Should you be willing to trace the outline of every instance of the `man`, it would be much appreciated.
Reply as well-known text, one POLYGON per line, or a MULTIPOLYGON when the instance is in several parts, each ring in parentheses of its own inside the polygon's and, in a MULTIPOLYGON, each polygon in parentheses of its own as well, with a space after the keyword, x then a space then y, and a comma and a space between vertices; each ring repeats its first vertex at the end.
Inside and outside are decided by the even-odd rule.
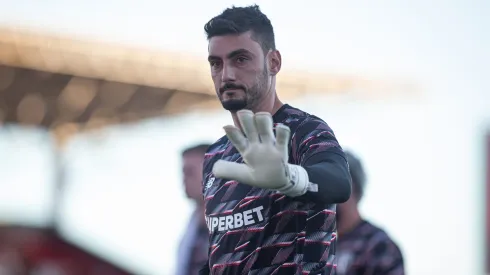
POLYGON ((282 274, 335 274, 335 249, 336 237, 335 204, 346 201, 351 194, 350 175, 344 154, 332 131, 323 120, 280 102, 275 88, 276 76, 281 68, 281 55, 275 45, 273 28, 268 18, 255 5, 247 7, 232 7, 210 20, 204 27, 208 38, 209 64, 217 94, 224 108, 230 112, 235 126, 224 126, 226 135, 210 146, 205 156, 203 190, 204 195, 206 220, 210 233, 209 259, 200 274, 282 274))
POLYGON ((194 275, 198 274, 200 268, 207 262, 208 236, 208 231, 204 217, 204 203, 202 197, 202 179, 204 155, 210 144, 200 144, 186 149, 182 152, 183 170, 183 179, 185 190, 187 197, 195 203, 196 207, 192 215, 186 231, 179 247, 178 256, 178 261, 176 271, 176 275, 194 275))
POLYGON ((337 206, 337 215, 339 239, 337 252, 338 256, 338 266, 337 271, 339 275, 400 275, 404 274, 404 266, 402 254, 397 246, 384 231, 365 220, 361 216, 358 209, 358 204, 363 195, 366 181, 365 173, 361 162, 355 155, 347 151, 345 152, 349 164, 353 187, 351 196, 348 201, 337 206))

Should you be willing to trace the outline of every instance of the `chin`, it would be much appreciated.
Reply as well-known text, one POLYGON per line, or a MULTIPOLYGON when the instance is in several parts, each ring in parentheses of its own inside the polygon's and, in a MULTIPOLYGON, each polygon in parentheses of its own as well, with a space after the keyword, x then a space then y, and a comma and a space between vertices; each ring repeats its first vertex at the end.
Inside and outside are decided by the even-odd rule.
POLYGON ((247 106, 247 101, 244 99, 228 99, 226 100, 222 100, 221 103, 224 109, 228 110, 229 111, 238 111, 246 108, 247 106))

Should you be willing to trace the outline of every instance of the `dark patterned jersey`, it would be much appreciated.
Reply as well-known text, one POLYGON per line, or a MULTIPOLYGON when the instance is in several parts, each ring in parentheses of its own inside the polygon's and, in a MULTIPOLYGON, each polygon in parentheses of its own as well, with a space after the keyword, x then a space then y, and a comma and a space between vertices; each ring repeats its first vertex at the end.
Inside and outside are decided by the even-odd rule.
POLYGON ((337 269, 338 275, 404 275, 404 267, 403 258, 399 248, 383 230, 366 221, 362 221, 357 227, 347 234, 340 237, 337 248, 338 262, 338 267, 337 269))
MULTIPOLYGON (((210 273, 218 275, 226 274, 235 275, 239 274, 266 275, 278 274, 282 275, 311 274, 335 274, 335 256, 336 232, 335 205, 316 204, 301 197, 291 198, 274 191, 249 186, 238 182, 215 178, 211 169, 218 159, 242 163, 241 156, 225 136, 210 146, 205 156, 203 182, 206 220, 210 233, 209 263, 210 273)), ((289 146, 289 164, 302 165, 315 155, 315 159, 322 154, 336 153, 346 158, 330 127, 321 119, 285 104, 273 117, 275 125, 280 122, 291 129, 291 140, 289 146)))

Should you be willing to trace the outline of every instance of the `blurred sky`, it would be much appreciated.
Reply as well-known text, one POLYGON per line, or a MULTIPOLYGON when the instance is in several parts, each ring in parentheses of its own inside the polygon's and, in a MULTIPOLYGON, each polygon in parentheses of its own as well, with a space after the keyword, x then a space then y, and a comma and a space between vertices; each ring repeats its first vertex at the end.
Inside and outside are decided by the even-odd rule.
MULTIPOLYGON (((306 98, 293 101, 294 105, 321 116, 329 122, 342 144, 357 151, 365 161, 371 181, 362 209, 367 216, 387 228, 405 251, 409 274, 481 274, 482 248, 477 245, 481 240, 479 226, 483 224, 478 211, 481 199, 481 137, 490 124, 489 65, 490 1, 422 0, 348 1, 256 1, 274 24, 277 44, 283 55, 284 68, 297 68, 388 77, 399 76, 412 78, 425 92, 420 96, 407 95, 407 99, 388 101, 380 99, 364 101, 348 98, 306 98)), ((184 226, 192 206, 184 198, 181 188, 179 153, 183 146, 199 141, 213 141, 222 134, 221 126, 231 122, 225 111, 203 115, 194 113, 177 119, 152 121, 126 128, 117 127, 102 136, 80 137, 70 145, 65 156, 70 184, 69 194, 65 201, 63 230, 71 239, 84 244, 134 268, 152 274, 171 274, 179 235, 184 226)), ((0 23, 47 29, 63 33, 148 47, 177 50, 206 58, 207 43, 203 31, 203 24, 227 6, 253 3, 249 1, 159 1, 155 0, 135 1, 60 1, 0 0, 0 23)), ((16 181, 23 172, 9 165, 9 173, 0 173, 0 183, 16 181)), ((0 159, 0 170, 20 151, 12 150, 0 159)), ((25 155, 25 160, 35 165, 36 158, 25 155)), ((30 186, 37 181, 22 178, 30 186)), ((33 172, 31 179, 43 177, 33 172)))

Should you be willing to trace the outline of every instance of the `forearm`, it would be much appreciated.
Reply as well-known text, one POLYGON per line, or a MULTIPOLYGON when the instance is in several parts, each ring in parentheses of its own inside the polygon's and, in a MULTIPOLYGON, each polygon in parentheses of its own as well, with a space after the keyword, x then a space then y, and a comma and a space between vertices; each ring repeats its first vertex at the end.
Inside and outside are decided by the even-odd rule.
POLYGON ((340 155, 333 153, 329 153, 327 158, 325 153, 318 157, 314 156, 307 160, 303 167, 307 172, 310 184, 310 187, 306 194, 299 197, 315 202, 328 204, 343 203, 349 199, 351 192, 351 179, 348 166, 345 159, 340 155))

